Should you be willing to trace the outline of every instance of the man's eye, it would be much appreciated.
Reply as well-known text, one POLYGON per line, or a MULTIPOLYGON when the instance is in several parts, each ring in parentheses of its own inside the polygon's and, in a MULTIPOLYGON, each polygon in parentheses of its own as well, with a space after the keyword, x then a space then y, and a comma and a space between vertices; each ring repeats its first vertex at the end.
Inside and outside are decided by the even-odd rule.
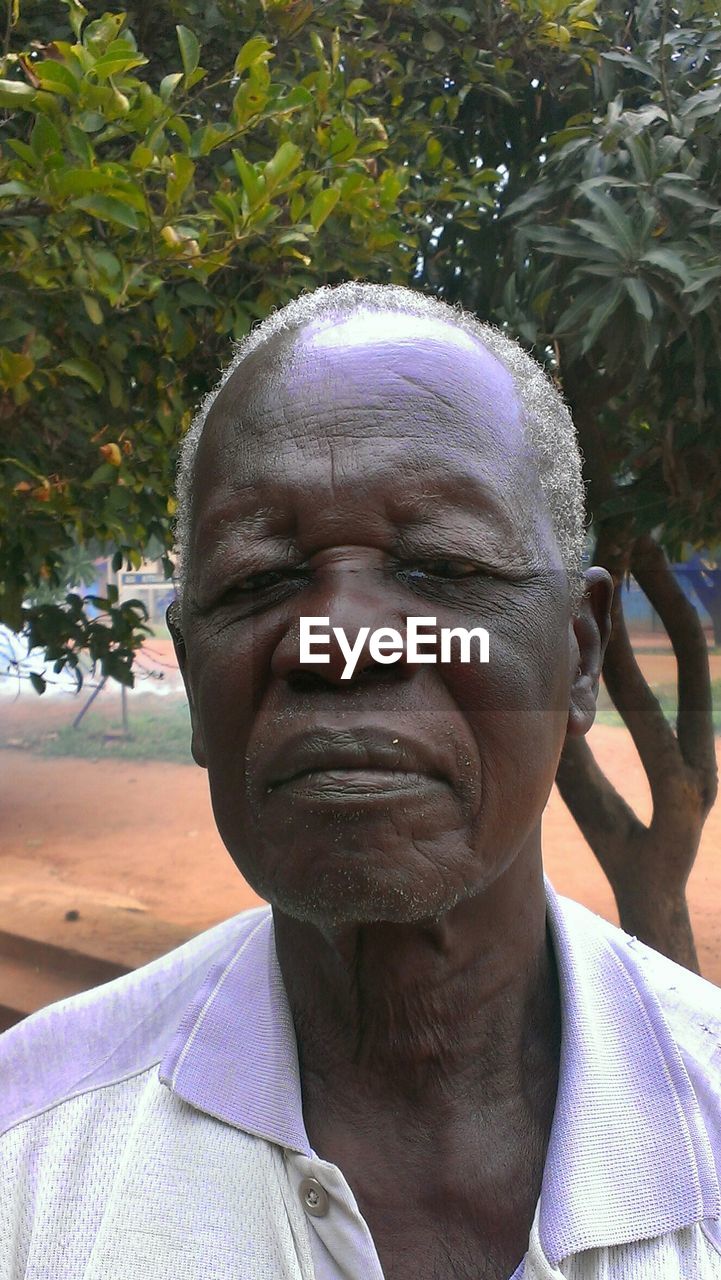
POLYGON ((229 600, 240 595, 252 595, 270 591, 282 585, 290 585, 305 580, 308 572, 301 566, 295 567, 264 571, 249 575, 232 586, 225 594, 224 599, 229 600))
POLYGON ((459 579, 479 574, 482 570, 477 564, 467 561, 451 559, 439 559, 413 563, 405 567, 404 571, 412 576, 420 575, 446 579, 459 579))
POLYGON ((277 585, 281 582, 287 579, 288 575, 286 571, 275 570, 271 571, 266 571, 250 575, 241 582, 237 584, 236 591, 243 593, 252 593, 265 590, 277 585))

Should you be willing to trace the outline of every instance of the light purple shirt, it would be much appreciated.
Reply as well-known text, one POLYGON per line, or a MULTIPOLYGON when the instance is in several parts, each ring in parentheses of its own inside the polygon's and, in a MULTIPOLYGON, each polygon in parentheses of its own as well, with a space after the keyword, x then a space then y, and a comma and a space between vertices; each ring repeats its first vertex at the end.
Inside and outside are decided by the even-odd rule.
MULTIPOLYGON (((721 991, 568 900, 558 896, 546 880, 548 922, 559 975, 562 1023, 559 1088, 539 1201, 539 1243, 551 1266, 582 1252, 657 1237, 699 1224, 715 1255, 721 1255, 719 1175, 721 1155, 721 991)), ((303 1179, 314 1177, 328 1197, 324 1213, 306 1215, 316 1280, 384 1280, 373 1240, 342 1172, 313 1153, 305 1130, 295 1033, 276 956, 270 910, 263 908, 236 916, 133 974, 39 1012, 0 1037, 0 1133, 8 1133, 93 1091, 132 1082, 151 1066, 174 1096, 223 1124, 253 1135, 280 1150, 299 1202, 305 1205, 303 1179)), ((86 1222, 89 1238, 98 1224, 86 1222)), ((524 1275, 522 1262, 511 1280, 524 1275)))

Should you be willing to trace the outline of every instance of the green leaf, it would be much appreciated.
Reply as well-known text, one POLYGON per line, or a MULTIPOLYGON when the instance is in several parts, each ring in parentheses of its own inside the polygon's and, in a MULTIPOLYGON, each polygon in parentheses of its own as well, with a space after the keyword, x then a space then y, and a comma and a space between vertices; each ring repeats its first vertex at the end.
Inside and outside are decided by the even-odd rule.
POLYGON ((258 174, 254 166, 247 161, 240 151, 233 149, 232 153, 237 173, 247 197, 250 211, 266 199, 266 183, 258 174))
POLYGON ((97 195, 74 201, 76 207, 104 222, 111 222, 138 231, 144 224, 137 211, 116 197, 97 195))
POLYGON ((355 154, 358 143, 356 136, 352 128, 343 120, 336 120, 331 127, 328 155, 337 162, 343 162, 355 154))
POLYGON ((473 24, 473 16, 470 10, 463 7, 453 5, 449 6, 445 5, 442 10, 442 15, 446 20, 455 19, 461 26, 462 30, 466 30, 473 24))
POLYGON ((181 306, 186 307, 196 307, 201 306, 206 307, 215 308, 216 304, 216 300, 211 292, 205 289, 196 282, 192 281, 179 287, 177 296, 181 306))
MULTIPOLYGON (((86 482, 86 488, 95 488, 101 486, 105 486, 117 483, 118 469, 109 462, 102 462, 91 475, 86 482)), ((107 592, 110 597, 110 588, 108 587, 107 592)))
POLYGON ((107 189, 112 184, 113 180, 109 175, 97 169, 65 169, 53 174, 53 188, 56 194, 62 198, 73 196, 84 196, 96 191, 107 189))
POLYGON ((701 269, 696 275, 694 279, 683 289, 683 293, 686 294, 697 292, 711 282, 721 277, 721 265, 716 265, 711 267, 701 269))
POLYGON ((310 243, 308 235, 298 230, 282 232, 275 240, 274 243, 280 246, 288 244, 306 244, 310 243))
POLYGON ((67 123, 65 132, 66 140, 71 153, 86 166, 90 166, 94 159, 94 154, 92 146, 89 139, 83 131, 75 125, 67 123))
POLYGON ((267 92, 252 81, 244 81, 235 95, 232 105, 232 116, 237 123, 244 124, 254 116, 259 115, 264 109, 268 103, 269 96, 267 92))
POLYGON ((335 187, 330 187, 319 192, 312 201, 310 209, 310 221, 315 231, 319 230, 337 204, 340 197, 340 191, 335 187))
POLYGON ((190 157, 181 152, 176 152, 172 158, 173 172, 169 175, 167 185, 167 198, 170 203, 175 203, 179 201, 189 185, 195 173, 195 165, 190 157))
MULTIPOLYGON (((524 228, 524 234, 530 241, 537 242, 544 251, 581 259, 587 262, 593 249, 594 256, 603 260, 617 262, 619 261, 618 249, 614 242, 613 252, 606 246, 597 244, 585 237, 581 237, 563 229, 545 226, 538 228, 532 227, 524 228)), ((595 233, 595 224, 589 224, 593 228, 595 233)))
POLYGON ((72 29, 76 39, 79 39, 83 23, 87 15, 87 10, 80 0, 62 0, 62 3, 66 6, 69 11, 69 18, 72 29))
POLYGON ((717 211, 719 207, 717 202, 708 198, 699 191, 676 183, 666 182, 664 186, 664 197, 678 200, 694 208, 706 211, 708 210, 717 211))
POLYGON ((175 27, 184 70, 186 76, 190 75, 198 66, 200 54, 200 46, 197 38, 191 30, 180 23, 175 27))
POLYGON ((122 268, 119 260, 110 250, 100 247, 86 247, 86 253, 91 262, 104 277, 111 281, 116 280, 121 274, 122 268))
POLYGON ((579 229, 587 237, 586 252, 589 256, 595 256, 601 250, 609 251, 619 262, 631 261, 635 255, 626 243, 618 237, 615 231, 601 222, 583 218, 573 218, 572 225, 579 229))
POLYGON ((361 77, 351 80, 346 89, 346 98, 351 99, 373 88, 371 81, 361 77))
POLYGON ((297 85, 289 92, 275 101, 273 111, 274 115, 277 116, 288 114, 302 108, 311 106, 313 102, 313 96, 307 88, 301 85, 297 85))
POLYGON ((641 58, 630 52, 605 51, 600 54, 604 60, 619 63, 643 75, 647 76, 656 82, 660 80, 658 72, 648 63, 644 62, 641 58))
POLYGON ((29 169, 34 172, 36 167, 36 159, 31 147, 26 143, 14 138, 8 138, 7 143, 8 147, 15 152, 29 169))
POLYGON ((443 36, 437 31, 431 29, 425 31, 422 38, 422 44, 424 49, 430 53, 437 54, 441 52, 445 46, 445 42, 443 36))
POLYGON ((235 60, 234 67, 234 74, 238 75, 261 60, 265 62, 271 55, 272 44, 261 36, 255 36, 246 42, 241 48, 235 60))
POLYGON ((98 326, 102 325, 104 321, 103 311, 96 298, 91 295, 83 294, 82 301, 86 312, 92 323, 98 326))
POLYGON ((599 303, 594 307, 584 332, 581 348, 581 354, 588 352, 595 342, 617 308, 622 295, 622 284, 614 283, 605 287, 599 303))
POLYGON ((646 321, 651 321, 653 314, 653 306, 651 294, 645 283, 636 277, 625 277, 623 283, 626 291, 631 299, 638 314, 646 321))
POLYGON ((642 183, 652 183, 656 176, 656 167, 654 151, 651 140, 630 134, 624 140, 624 144, 631 156, 637 180, 642 183))
POLYGON ((0 79, 0 106, 15 108, 30 107, 36 100, 38 91, 29 85, 19 81, 0 79))
POLYGON ((19 386, 34 370, 34 361, 29 355, 21 353, 14 353, 5 348, 0 348, 0 384, 9 390, 19 386))
POLYGON ((597 189, 586 190, 586 198, 597 210, 606 223, 611 229, 620 246, 626 254, 633 254, 637 246, 632 221, 625 213, 617 201, 597 189))
POLYGON ((233 132, 229 127, 217 128, 213 125, 208 124, 194 133, 189 143, 191 157, 196 157, 208 155, 213 150, 225 142, 229 134, 233 132))
POLYGON ((185 84, 187 89, 190 89, 203 80, 207 74, 207 69, 199 66, 189 75, 185 77, 185 84))
POLYGON ((79 114, 76 118, 78 127, 87 133, 91 133, 98 132, 106 123, 105 117, 99 112, 91 110, 87 110, 79 114))
POLYGON ((217 209, 223 219, 230 228, 234 229, 240 221, 241 212, 236 201, 229 195, 222 193, 216 193, 211 199, 212 206, 217 209))
POLYGON ((83 380, 98 393, 102 391, 104 383, 104 377, 98 366, 89 360, 83 358, 75 357, 60 362, 55 368, 69 376, 83 380))
POLYGON ((12 180, 0 185, 0 198, 14 196, 31 196, 35 194, 34 188, 26 183, 16 180, 12 180))
POLYGON ((176 87, 183 80, 183 73, 178 72, 166 75, 160 82, 159 91, 159 95, 163 103, 167 103, 172 95, 176 87))
POLYGON ((431 168, 436 168, 439 164, 443 156, 443 147, 441 141, 436 137, 432 135, 427 138, 426 145, 426 161, 431 168))
POLYGON ((31 147, 36 157, 43 158, 61 151, 62 145, 60 136, 56 128, 46 116, 40 114, 36 120, 31 133, 31 147))
POLYGON ((106 79, 113 75, 120 74, 130 69, 147 64, 148 59, 132 49, 123 41, 118 41, 113 42, 103 55, 94 63, 93 72, 100 79, 106 79))
POLYGON ((501 218, 510 218, 526 211, 551 198, 553 194, 553 187, 551 183, 543 181, 531 186, 528 190, 511 202, 501 214, 501 218))
POLYGON ((660 246, 644 253, 639 259, 639 263, 659 267, 675 275, 685 284, 689 279, 689 267, 681 254, 671 249, 660 246))
POLYGON ((29 672, 29 678, 33 689, 39 694, 43 694, 46 688, 46 681, 42 676, 34 672, 29 672))
POLYGON ((83 45, 97 57, 103 56, 110 44, 114 41, 123 25, 126 15, 122 13, 113 14, 106 12, 102 17, 90 23, 85 29, 83 36, 83 45))
POLYGON ((81 83, 64 64, 49 59, 35 64, 34 70, 42 88, 62 95, 69 99, 73 99, 77 97, 81 83))
POLYGON ((265 165, 263 175, 268 193, 272 193, 281 183, 285 181, 298 166, 303 156, 302 148, 286 140, 278 149, 275 154, 265 165))
MULTIPOLYGON (((575 332, 593 309, 595 304, 605 292, 607 286, 594 284, 585 288, 568 306, 564 306, 559 322, 555 327, 555 335, 559 336, 575 332)), ((543 308, 539 304, 534 308, 539 314, 543 314, 543 308)))

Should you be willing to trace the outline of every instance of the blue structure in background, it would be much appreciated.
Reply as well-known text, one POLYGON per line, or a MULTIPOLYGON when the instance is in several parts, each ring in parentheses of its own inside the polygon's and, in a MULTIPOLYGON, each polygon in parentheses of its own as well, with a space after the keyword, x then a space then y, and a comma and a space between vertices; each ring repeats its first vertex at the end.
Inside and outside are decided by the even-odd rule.
MULTIPOLYGON (((621 589, 624 614, 629 629, 665 632, 657 613, 632 577, 621 589)), ((703 626, 708 627, 712 625, 711 616, 701 603, 693 587, 691 566, 683 563, 671 565, 675 577, 686 596, 698 612, 703 626)))

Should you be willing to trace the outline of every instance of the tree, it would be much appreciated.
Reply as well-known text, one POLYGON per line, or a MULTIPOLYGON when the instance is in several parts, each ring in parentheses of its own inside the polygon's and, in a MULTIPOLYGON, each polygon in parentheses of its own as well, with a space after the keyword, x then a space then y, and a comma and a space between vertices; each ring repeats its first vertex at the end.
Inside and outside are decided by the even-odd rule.
MULTIPOLYGON (((0 250, 9 270, 17 328, 0 357, 15 461, 2 501, 16 531, 2 565, 7 617, 28 619, 34 638, 45 640, 43 613, 22 608, 31 583, 55 572, 55 549, 75 533, 115 539, 125 556, 137 556, 150 532, 170 543, 170 453, 193 405, 214 375, 226 337, 303 287, 350 276, 405 279, 507 327, 544 362, 570 401, 583 446, 597 560, 620 582, 632 571, 667 627, 678 661, 678 718, 671 727, 635 663, 617 593, 614 636, 604 670, 607 687, 634 738, 650 782, 655 812, 647 829, 600 772, 586 743, 567 745, 558 786, 612 883, 623 926, 690 967, 697 967, 684 890, 717 784, 707 648, 697 614, 675 582, 666 556, 717 542, 721 486, 720 363, 721 189, 719 166, 721 20, 711 0, 631 0, 625 5, 588 0, 471 0, 456 6, 421 0, 265 0, 260 3, 170 3, 180 47, 166 13, 148 7, 86 21, 79 0, 66 0, 77 43, 31 8, 11 27, 1 103, 8 107, 8 153, 0 196, 0 250)), ((127 676, 138 619, 120 622, 116 650, 100 656, 127 676)), ((51 654, 72 662, 87 639, 81 624, 74 639, 57 629, 51 654)))
MULTIPOLYGON (((32 644, 44 646, 57 672, 66 665, 78 672, 83 651, 101 663, 102 673, 130 684, 133 653, 144 637, 142 605, 69 596, 65 606, 29 603, 39 583, 60 584, 65 554, 75 543, 93 540, 116 548, 115 563, 137 565, 150 541, 167 551, 172 543, 174 450, 195 404, 216 376, 231 335, 237 338, 272 307, 325 279, 378 267, 382 277, 405 278, 409 251, 400 249, 396 202, 407 175, 397 166, 377 171, 376 157, 386 144, 384 127, 362 103, 369 82, 339 74, 340 47, 332 33, 308 29, 301 57, 292 44, 301 13, 290 3, 267 15, 259 4, 207 6, 203 22, 209 37, 205 69, 200 39, 182 22, 157 21, 148 5, 137 15, 141 29, 159 41, 150 58, 139 49, 126 13, 106 13, 91 21, 79 0, 26 8, 11 0, 0 99, 4 137, 0 189, 0 259, 2 266, 0 409, 6 453, 0 499, 0 618, 15 631, 26 626, 32 644), (89 617, 88 605, 104 609, 101 619, 89 617)), ((201 9, 176 5, 180 18, 201 9)))

